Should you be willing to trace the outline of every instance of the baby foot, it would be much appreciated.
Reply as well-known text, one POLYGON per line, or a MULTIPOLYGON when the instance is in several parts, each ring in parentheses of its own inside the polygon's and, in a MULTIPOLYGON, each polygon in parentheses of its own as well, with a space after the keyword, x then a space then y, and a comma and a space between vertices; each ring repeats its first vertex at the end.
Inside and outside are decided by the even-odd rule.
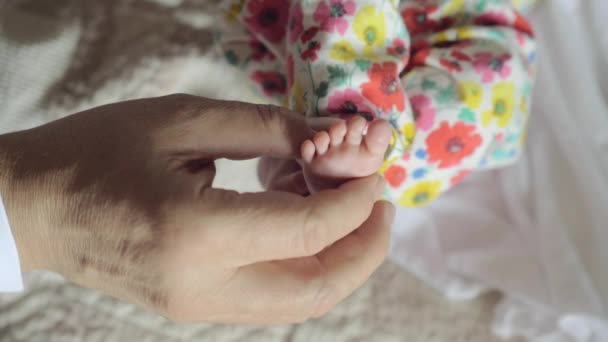
POLYGON ((391 127, 385 120, 377 120, 368 124, 367 133, 363 134, 368 121, 360 117, 356 117, 347 122, 341 121, 334 124, 326 131, 320 131, 310 140, 305 141, 301 146, 301 151, 304 175, 310 191, 315 192, 325 189, 333 188, 350 179, 368 176, 377 172, 381 166, 391 138, 391 127))

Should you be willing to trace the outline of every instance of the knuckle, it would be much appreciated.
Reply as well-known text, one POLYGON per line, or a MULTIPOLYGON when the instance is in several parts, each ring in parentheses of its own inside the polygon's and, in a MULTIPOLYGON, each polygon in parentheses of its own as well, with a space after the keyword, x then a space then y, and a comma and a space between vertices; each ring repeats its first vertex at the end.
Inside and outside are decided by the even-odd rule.
POLYGON ((143 302, 144 303, 155 311, 160 313, 164 315, 173 320, 179 319, 181 312, 175 307, 173 299, 169 294, 163 291, 156 287, 150 286, 143 286, 142 288, 138 289, 139 295, 143 302))
POLYGON ((334 307, 339 297, 337 289, 329 284, 327 272, 325 268, 319 265, 314 272, 311 272, 306 279, 303 279, 302 286, 293 290, 294 298, 297 298, 297 304, 293 305, 293 309, 290 313, 289 318, 291 321, 300 323, 308 320, 312 318, 316 318, 324 315, 334 307))
POLYGON ((166 308, 160 312, 162 316, 163 316, 169 320, 174 323, 180 324, 184 324, 188 322, 183 312, 174 308, 170 307, 166 308))
POLYGON ((263 123, 264 122, 271 122, 277 115, 279 110, 276 106, 269 104, 258 104, 255 106, 257 114, 263 123))
POLYGON ((322 214, 315 205, 309 209, 308 209, 302 221, 302 224, 298 234, 296 234, 296 249, 301 251, 305 255, 310 256, 321 252, 324 247, 323 240, 324 242, 323 235, 324 227, 322 214))
POLYGON ((175 323, 182 324, 187 324, 196 322, 202 318, 200 317, 207 317, 207 313, 201 310, 196 311, 195 315, 193 308, 189 307, 188 305, 184 305, 184 301, 182 298, 174 297, 166 303, 167 304, 160 308, 156 308, 159 313, 166 318, 175 323))
POLYGON ((162 108, 164 113, 170 113, 170 115, 166 115, 171 119, 172 128, 174 124, 179 126, 179 132, 183 132, 187 130, 183 127, 181 125, 188 123, 193 119, 198 119, 203 111, 201 108, 200 101, 197 101, 197 97, 192 95, 181 93, 175 93, 158 98, 158 108, 162 108))
POLYGON ((183 312, 179 311, 169 311, 165 310, 165 311, 161 313, 161 315, 170 321, 176 324, 187 324, 195 322, 193 318, 186 316, 183 312))
POLYGON ((330 286, 328 282, 324 280, 321 284, 318 289, 317 289, 313 298, 311 310, 308 318, 318 318, 326 314, 336 306, 337 302, 337 293, 334 287, 330 286))
POLYGON ((268 129, 277 128, 282 128, 287 125, 286 118, 286 112, 284 108, 275 105, 267 104, 257 104, 256 107, 256 112, 259 119, 258 121, 263 127, 268 129))
POLYGON ((173 94, 162 97, 167 105, 171 108, 173 113, 179 118, 186 121, 190 120, 210 117, 215 111, 209 109, 219 106, 219 102, 203 97, 182 93, 175 93, 173 94))

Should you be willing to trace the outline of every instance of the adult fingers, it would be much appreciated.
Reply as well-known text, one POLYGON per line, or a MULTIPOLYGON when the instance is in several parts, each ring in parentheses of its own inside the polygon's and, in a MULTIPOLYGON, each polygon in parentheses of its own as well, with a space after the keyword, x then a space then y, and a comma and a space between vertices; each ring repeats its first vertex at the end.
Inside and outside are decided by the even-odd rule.
POLYGON ((344 120, 338 118, 326 117, 308 117, 310 118, 306 118, 306 121, 311 128, 316 131, 325 130, 329 129, 331 125, 337 122, 344 121, 344 120))
POLYGON ((358 229, 321 252, 318 256, 322 266, 327 271, 323 287, 319 289, 319 296, 314 314, 318 316, 323 314, 340 302, 361 286, 381 264, 385 259, 388 252, 390 239, 390 230, 394 220, 395 208, 392 204, 380 200, 375 206, 368 220, 358 229))
MULTIPOLYGON (((201 209, 192 214, 200 215, 206 227, 223 227, 212 231, 205 229, 205 239, 212 239, 209 245, 222 246, 232 246, 225 257, 232 262, 231 267, 263 261, 293 258, 314 255, 353 231, 368 219, 376 201, 383 189, 384 183, 379 176, 374 175, 348 182, 336 189, 323 191, 308 197, 282 192, 271 192, 240 194, 218 189, 205 189, 202 194, 201 209)), ((223 251, 213 251, 219 253, 223 251)))
POLYGON ((390 228, 394 217, 394 207, 386 202, 377 202, 371 214, 361 227, 316 256, 286 260, 264 262, 242 267, 231 277, 229 283, 223 288, 220 298, 231 298, 225 313, 219 312, 216 320, 221 321, 226 319, 243 323, 292 323, 323 315, 361 286, 384 260, 388 249, 390 228))
POLYGON ((299 148, 301 143, 312 136, 314 132, 309 126, 302 115, 281 107, 270 105, 254 104, 235 101, 224 101, 186 95, 173 95, 176 101, 182 101, 188 104, 179 110, 180 114, 174 123, 165 133, 169 139, 163 139, 173 145, 177 144, 188 152, 196 152, 208 158, 246 159, 261 156, 269 156, 287 158, 295 158, 299 156, 299 148))

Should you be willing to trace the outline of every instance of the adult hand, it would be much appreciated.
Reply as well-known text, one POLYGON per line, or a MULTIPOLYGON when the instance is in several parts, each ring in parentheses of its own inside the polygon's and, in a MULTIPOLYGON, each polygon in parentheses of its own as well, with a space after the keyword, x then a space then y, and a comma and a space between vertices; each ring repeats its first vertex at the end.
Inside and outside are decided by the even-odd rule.
POLYGON ((297 157, 298 145, 312 133, 301 117, 278 107, 219 101, 185 95, 172 95, 165 97, 136 100, 94 108, 33 129, 0 136, 0 191, 4 199, 24 270, 44 269, 57 272, 77 283, 157 311, 176 321, 271 323, 297 322, 323 314, 361 285, 384 259, 388 246, 389 227, 394 215, 394 207, 384 202, 375 202, 383 186, 379 177, 373 176, 346 183, 342 187, 306 197, 284 192, 240 193, 210 187, 215 174, 215 158, 248 158, 261 155, 286 158, 297 157))

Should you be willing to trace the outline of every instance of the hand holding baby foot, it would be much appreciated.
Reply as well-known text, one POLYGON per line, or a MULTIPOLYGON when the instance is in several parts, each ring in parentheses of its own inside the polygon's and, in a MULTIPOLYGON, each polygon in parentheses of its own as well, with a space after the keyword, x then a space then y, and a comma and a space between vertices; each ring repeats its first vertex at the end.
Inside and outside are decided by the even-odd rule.
MULTIPOLYGON (((240 159, 261 156, 294 160, 302 142, 315 134, 301 115, 278 107, 221 101, 179 94, 165 97, 135 100, 97 107, 33 129, 0 135, 0 190, 24 271, 43 269, 59 273, 78 284, 148 308, 179 322, 206 322, 274 324, 299 322, 324 314, 360 286, 382 262, 388 250, 390 230, 394 209, 389 203, 375 200, 385 185, 379 176, 372 176, 354 180, 335 188, 307 196, 284 192, 240 193, 213 187, 216 158, 240 159)), ((332 170, 330 161, 318 160, 312 170, 332 170)), ((357 136, 345 134, 348 142, 357 136)))
POLYGON ((343 121, 336 122, 327 130, 317 132, 313 138, 304 142, 301 147, 302 163, 305 178, 309 189, 312 193, 326 189, 333 188, 350 179, 368 176, 378 171, 381 166, 391 138, 391 127, 385 120, 376 120, 368 124, 366 120, 360 117, 355 117, 347 122, 343 121), (364 132, 367 124, 367 133, 364 132))

